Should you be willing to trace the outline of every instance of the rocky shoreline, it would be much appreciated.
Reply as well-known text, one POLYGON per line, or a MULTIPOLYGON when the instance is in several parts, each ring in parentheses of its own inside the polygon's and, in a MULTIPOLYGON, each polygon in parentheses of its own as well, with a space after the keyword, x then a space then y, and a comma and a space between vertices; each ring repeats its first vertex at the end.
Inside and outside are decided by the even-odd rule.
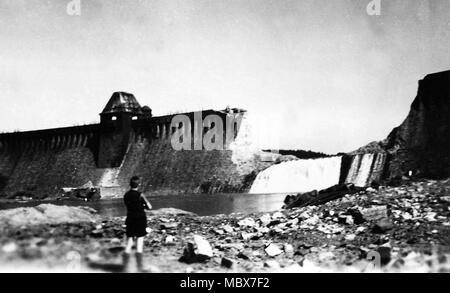
MULTIPOLYGON (((151 233, 145 238, 144 261, 147 272, 370 272, 450 272, 450 180, 428 181, 408 182, 398 187, 381 187, 377 190, 371 188, 318 206, 311 206, 267 213, 219 215, 202 217, 175 209, 165 209, 148 212, 148 223, 151 233)), ((121 272, 121 257, 124 247, 124 218, 106 218, 96 215, 93 209, 48 205, 0 211, 0 263, 3 271, 121 272)), ((136 272, 132 264, 130 272, 136 272)))

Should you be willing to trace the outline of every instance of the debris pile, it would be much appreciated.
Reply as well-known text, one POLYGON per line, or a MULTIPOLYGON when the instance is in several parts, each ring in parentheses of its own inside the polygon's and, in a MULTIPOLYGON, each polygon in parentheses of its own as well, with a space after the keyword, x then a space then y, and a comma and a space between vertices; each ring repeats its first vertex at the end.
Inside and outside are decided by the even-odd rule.
MULTIPOLYGON (((149 236, 145 238, 144 262, 153 265, 153 271, 166 272, 370 272, 450 272, 450 210, 449 205, 450 181, 429 181, 413 182, 397 187, 381 187, 346 195, 321 205, 312 205, 269 213, 219 215, 203 217, 174 210, 153 211, 148 214, 149 236)), ((22 259, 52 262, 64 262, 66 253, 76 251, 80 253, 83 267, 111 271, 118 268, 119 257, 124 248, 124 217, 98 219, 94 222, 57 224, 42 226, 27 226, 20 229, 8 229, 0 235, 1 263, 22 259)))
POLYGON ((80 199, 84 201, 96 201, 100 199, 101 197, 100 192, 100 188, 94 186, 92 182, 90 181, 88 182, 82 186, 73 188, 69 187, 63 188, 62 187, 60 196, 58 198, 59 200, 66 199, 80 199))

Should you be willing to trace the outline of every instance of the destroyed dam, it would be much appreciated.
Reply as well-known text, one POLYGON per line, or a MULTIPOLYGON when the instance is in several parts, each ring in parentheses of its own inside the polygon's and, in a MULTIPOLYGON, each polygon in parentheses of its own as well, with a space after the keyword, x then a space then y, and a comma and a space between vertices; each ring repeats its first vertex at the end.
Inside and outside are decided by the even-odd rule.
MULTIPOLYGON (((89 181, 101 188, 102 198, 121 194, 128 185, 129 178, 134 175, 143 176, 143 190, 156 194, 206 193, 279 193, 302 192, 325 188, 341 183, 352 183, 358 186, 367 186, 374 182, 389 181, 406 175, 430 178, 446 178, 450 176, 450 71, 429 74, 419 82, 418 94, 405 121, 391 132, 385 140, 371 143, 353 152, 312 160, 301 160, 239 147, 239 140, 245 130, 237 124, 234 138, 236 143, 232 146, 226 145, 223 150, 174 150, 171 144, 171 138, 176 129, 172 124, 173 115, 154 117, 150 108, 141 106, 132 94, 121 92, 114 93, 101 113, 99 124, 42 130, 0 134, 0 195, 10 195, 20 192, 44 195, 51 195, 59 192, 61 188, 80 186, 89 181)), ((200 112, 203 118, 213 113, 225 121, 228 115, 245 115, 245 109, 228 109, 220 111, 210 110, 200 112)), ((184 113, 195 126, 194 112, 184 113)), ((200 128, 206 133, 214 126, 203 124, 200 128)))
MULTIPOLYGON (((154 117, 150 108, 146 106, 142 107, 133 95, 125 92, 116 92, 112 96, 100 115, 100 123, 89 125, 43 130, 0 134, 0 175, 2 179, 1 191, 7 194, 19 192, 56 194, 63 187, 73 187, 82 185, 90 181, 96 186, 101 187, 103 195, 116 194, 128 187, 128 179, 136 173, 144 178, 143 189, 161 192, 196 192, 202 185, 206 187, 209 179, 216 178, 227 178, 229 188, 238 188, 242 177, 233 168, 230 150, 212 151, 201 150, 183 151, 174 151, 170 141, 176 127, 171 125, 174 115, 154 117)), ((245 111, 240 109, 227 109, 223 111, 207 110, 201 111, 202 119, 212 114, 222 118, 225 123, 227 115, 237 115, 245 111)), ((195 113, 182 113, 193 122, 195 113)), ((214 125, 203 127, 204 134, 214 125)))

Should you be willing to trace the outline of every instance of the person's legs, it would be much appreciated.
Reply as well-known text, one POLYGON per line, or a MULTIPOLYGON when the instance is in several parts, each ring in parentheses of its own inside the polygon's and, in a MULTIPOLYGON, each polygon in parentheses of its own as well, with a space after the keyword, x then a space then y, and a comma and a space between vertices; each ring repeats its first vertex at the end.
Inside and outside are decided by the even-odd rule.
POLYGON ((144 239, 144 237, 139 237, 137 238, 137 242, 136 247, 137 245, 136 252, 139 253, 143 253, 144 239))
POLYGON ((122 256, 123 260, 123 272, 127 272, 128 268, 128 265, 133 245, 134 244, 133 237, 127 237, 127 244, 125 250, 125 251, 122 256))
POLYGON ((138 237, 137 240, 136 256, 136 260, 137 268, 139 272, 144 272, 143 263, 143 253, 144 237, 138 237))
POLYGON ((133 237, 127 237, 127 244, 125 249, 125 253, 130 254, 132 251, 133 243, 134 245, 133 237))

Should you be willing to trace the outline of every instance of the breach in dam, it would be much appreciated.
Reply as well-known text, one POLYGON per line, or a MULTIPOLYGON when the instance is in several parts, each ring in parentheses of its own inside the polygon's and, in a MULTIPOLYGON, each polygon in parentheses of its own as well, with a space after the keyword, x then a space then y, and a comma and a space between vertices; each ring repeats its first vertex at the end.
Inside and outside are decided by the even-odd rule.
POLYGON ((227 125, 230 116, 243 116, 246 111, 241 109, 228 107, 223 110, 204 110, 200 112, 181 113, 177 115, 153 116, 152 111, 148 106, 141 106, 133 94, 123 92, 115 92, 100 114, 100 124, 31 131, 0 134, 0 194, 7 195, 18 193, 32 194, 44 197, 57 193, 64 187, 80 186, 90 181, 101 189, 102 197, 120 195, 127 186, 129 177, 137 174, 145 178, 143 184, 144 190, 160 193, 173 193, 223 191, 240 191, 248 174, 243 173, 233 161, 233 153, 230 149, 230 132, 232 140, 238 137, 240 125, 232 125, 237 128, 223 133, 224 137, 218 137, 217 132, 211 141, 223 143, 224 147, 206 151, 201 144, 199 149, 194 140, 192 150, 174 150, 172 138, 183 125, 174 122, 174 117, 182 115, 192 126, 192 138, 197 135, 206 136, 215 128, 215 124, 227 125), (199 125, 198 121, 204 122, 199 125))

